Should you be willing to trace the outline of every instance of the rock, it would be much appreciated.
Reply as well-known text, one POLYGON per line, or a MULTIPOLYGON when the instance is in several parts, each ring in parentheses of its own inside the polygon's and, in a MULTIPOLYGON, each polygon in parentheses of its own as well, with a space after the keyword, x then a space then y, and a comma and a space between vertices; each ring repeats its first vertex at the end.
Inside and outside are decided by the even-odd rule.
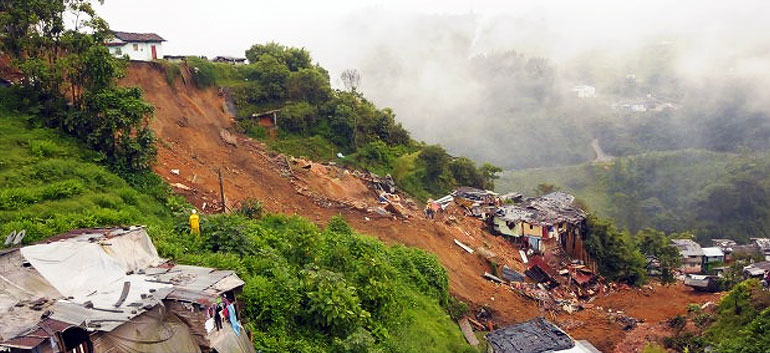
POLYGON ((178 169, 171 169, 170 172, 175 175, 180 175, 180 170, 178 169))

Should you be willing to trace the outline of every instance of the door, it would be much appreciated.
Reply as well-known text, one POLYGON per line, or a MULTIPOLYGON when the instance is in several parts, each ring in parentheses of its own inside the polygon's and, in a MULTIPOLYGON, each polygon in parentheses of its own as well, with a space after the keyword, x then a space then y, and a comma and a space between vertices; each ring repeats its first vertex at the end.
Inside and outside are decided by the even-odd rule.
POLYGON ((156 46, 155 45, 151 45, 152 59, 154 60, 158 59, 157 58, 156 46))

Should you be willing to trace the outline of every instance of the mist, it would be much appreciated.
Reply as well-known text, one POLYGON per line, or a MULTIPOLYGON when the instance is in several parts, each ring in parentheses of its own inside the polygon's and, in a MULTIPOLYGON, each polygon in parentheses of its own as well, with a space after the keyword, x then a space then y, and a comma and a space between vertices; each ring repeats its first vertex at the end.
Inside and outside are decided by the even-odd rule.
POLYGON ((597 138, 607 153, 618 156, 661 150, 699 148, 721 151, 770 148, 770 114, 768 85, 770 78, 769 4, 763 1, 625 1, 520 1, 516 2, 404 1, 332 1, 320 3, 222 1, 215 13, 200 3, 169 1, 154 5, 161 15, 149 14, 137 21, 141 1, 128 9, 125 3, 107 1, 102 15, 118 30, 155 30, 169 39, 166 52, 172 54, 239 55, 252 44, 273 41, 309 49, 317 62, 329 70, 333 85, 341 89, 340 72, 354 68, 362 74, 360 91, 381 107, 391 107, 415 139, 444 145, 451 154, 468 156, 479 162, 491 162, 509 170, 583 163, 595 158, 590 142, 597 138), (668 105, 664 108, 638 112, 620 107, 652 97, 668 105), (595 96, 579 99, 571 89, 581 84, 595 88, 595 96), (169 22, 163 13, 175 13, 178 20, 169 22))

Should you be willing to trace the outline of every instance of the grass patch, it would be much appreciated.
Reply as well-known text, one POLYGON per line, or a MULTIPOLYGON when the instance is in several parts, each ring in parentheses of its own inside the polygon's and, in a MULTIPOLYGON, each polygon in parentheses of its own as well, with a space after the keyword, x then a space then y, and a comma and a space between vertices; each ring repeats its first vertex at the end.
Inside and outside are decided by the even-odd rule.
POLYGON ((312 136, 310 137, 288 137, 284 139, 280 139, 270 142, 270 147, 275 151, 292 156, 306 158, 319 162, 335 160, 336 158, 337 148, 325 139, 319 136, 312 136))
POLYGON ((29 127, 23 117, 0 111, 0 148, 3 152, 0 172, 0 235, 8 234, 13 230, 27 229, 25 244, 77 228, 104 226, 117 226, 137 224, 164 224, 171 220, 171 212, 166 203, 167 194, 161 199, 137 191, 123 179, 95 162, 99 157, 72 139, 49 129, 29 127))

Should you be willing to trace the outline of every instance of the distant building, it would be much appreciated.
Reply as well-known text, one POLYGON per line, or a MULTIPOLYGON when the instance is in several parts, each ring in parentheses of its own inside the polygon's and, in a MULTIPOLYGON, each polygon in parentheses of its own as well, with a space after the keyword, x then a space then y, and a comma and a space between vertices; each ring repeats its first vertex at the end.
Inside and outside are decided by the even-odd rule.
POLYGON ((646 97, 643 97, 629 100, 617 102, 612 105, 612 109, 617 111, 639 113, 651 111, 661 112, 661 111, 678 109, 678 106, 674 101, 655 96, 649 93, 646 97))
POLYGON ((186 62, 188 58, 193 58, 191 57, 198 58, 204 60, 208 60, 206 56, 202 56, 182 55, 164 55, 163 58, 165 60, 176 63, 186 62))
POLYGON ((766 261, 755 263, 744 267, 743 272, 746 277, 757 278, 763 278, 770 270, 770 262, 766 261))
POLYGON ((768 238, 751 238, 751 242, 758 248, 760 255, 764 256, 766 260, 770 261, 770 239, 768 238))
POLYGON ((538 318, 493 331, 486 335, 488 353, 601 353, 589 342, 584 340, 576 341, 554 324, 539 316, 538 318))
POLYGON ((151 61, 163 57, 162 44, 166 40, 154 33, 134 33, 113 31, 113 38, 105 44, 113 55, 118 56, 128 56, 130 60, 145 61, 151 61))
POLYGON ((693 273, 701 273, 704 259, 704 252, 700 245, 692 240, 688 239, 673 239, 672 242, 679 250, 682 258, 682 265, 681 270, 685 273, 691 274, 693 273))
POLYGON ((573 87, 571 91, 579 98, 591 98, 596 96, 596 89, 594 86, 586 85, 578 85, 573 87))
POLYGON ((235 65, 241 65, 246 64, 246 58, 242 58, 229 56, 217 56, 211 61, 219 63, 225 63, 235 65))
POLYGON ((712 270, 715 264, 721 264, 725 262, 725 255, 723 251, 718 247, 707 247, 702 249, 704 254, 703 261, 703 268, 706 272, 712 270))

